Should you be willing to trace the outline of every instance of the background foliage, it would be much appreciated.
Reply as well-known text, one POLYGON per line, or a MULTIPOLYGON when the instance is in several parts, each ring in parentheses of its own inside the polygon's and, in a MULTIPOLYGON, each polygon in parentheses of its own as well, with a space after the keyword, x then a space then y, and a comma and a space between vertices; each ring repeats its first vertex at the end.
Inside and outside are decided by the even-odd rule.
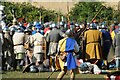
MULTIPOLYGON (((111 21, 116 20, 120 21, 120 15, 118 10, 116 10, 116 11, 109 7, 107 7, 103 6, 101 2, 80 2, 76 4, 75 5, 71 10, 69 13, 70 17, 69 15, 71 21, 73 21, 73 20, 80 23, 81 22, 85 21, 90 22, 100 9, 102 7, 103 7, 99 14, 97 15, 95 19, 100 22, 105 21, 108 23, 113 22, 111 21)), ((17 19, 20 18, 26 18, 24 19, 28 22, 38 21, 42 20, 42 22, 53 21, 57 22, 58 20, 58 15, 63 16, 60 12, 56 12, 51 10, 47 10, 43 8, 44 7, 38 8, 33 6, 29 3, 21 3, 23 4, 17 3, 3 2, 1 3, 5 6, 5 10, 4 12, 7 16, 5 20, 7 21, 5 22, 11 22, 13 19, 12 14, 11 16, 12 8, 15 12, 15 14, 17 19)), ((64 17, 67 22, 66 16, 65 14, 64 17)))
POLYGON ((24 18, 27 22, 31 22, 37 20, 35 21, 40 21, 41 18, 43 22, 46 21, 44 22, 49 21, 55 21, 57 17, 57 15, 55 11, 49 10, 44 9, 43 7, 39 8, 33 6, 29 3, 25 3, 19 4, 21 3, 14 3, 5 2, 1 3, 5 6, 5 11, 3 12, 7 15, 5 20, 7 21, 5 22, 11 22, 13 19, 11 12, 12 14, 14 9, 14 13, 17 19, 20 18, 24 18), (46 19, 47 17, 47 21, 46 19))
POLYGON ((72 20, 76 20, 77 22, 88 21, 86 22, 91 22, 91 21, 93 18, 101 8, 102 8, 102 9, 96 17, 95 19, 100 22, 103 21, 107 21, 108 22, 113 20, 117 20, 119 15, 119 12, 114 10, 110 7, 106 7, 102 5, 102 2, 80 2, 76 4, 75 7, 74 6, 70 12, 71 21, 72 20))

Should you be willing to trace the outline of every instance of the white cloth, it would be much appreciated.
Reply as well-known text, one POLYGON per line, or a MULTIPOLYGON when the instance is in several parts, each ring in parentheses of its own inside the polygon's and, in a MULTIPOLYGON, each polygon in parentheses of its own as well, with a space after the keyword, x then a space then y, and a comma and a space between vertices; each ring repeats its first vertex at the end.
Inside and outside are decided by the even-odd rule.
POLYGON ((19 44, 23 44, 25 35, 23 35, 25 34, 21 32, 19 33, 20 32, 15 32, 15 34, 13 36, 13 44, 15 45, 19 44))
POLYGON ((17 53, 25 53, 26 50, 24 49, 23 45, 17 45, 19 46, 14 46, 14 51, 15 55, 17 53))
POLYGON ((44 57, 42 53, 43 53, 43 45, 44 41, 43 43, 44 39, 44 38, 42 34, 38 33, 37 33, 33 35, 32 35, 31 39, 32 37, 31 41, 32 39, 31 43, 32 41, 34 45, 33 52, 34 57, 38 60, 36 61, 43 61, 43 57, 44 57))
POLYGON ((38 33, 37 33, 33 35, 32 35, 31 39, 32 37, 32 41, 30 41, 34 43, 34 47, 33 52, 34 54, 39 53, 43 53, 42 44, 43 46, 43 38, 44 38, 42 34, 38 33))
POLYGON ((94 65, 93 64, 94 68, 93 72, 94 70, 94 74, 100 74, 101 72, 100 68, 95 64, 94 65))

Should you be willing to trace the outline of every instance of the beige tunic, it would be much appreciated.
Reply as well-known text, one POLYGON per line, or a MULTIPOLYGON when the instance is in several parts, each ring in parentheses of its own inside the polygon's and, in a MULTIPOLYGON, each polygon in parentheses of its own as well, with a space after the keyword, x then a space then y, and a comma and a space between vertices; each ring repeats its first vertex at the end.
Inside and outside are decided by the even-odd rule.
POLYGON ((36 61, 43 61, 43 56, 44 58, 43 53, 43 35, 39 33, 35 33, 37 34, 32 35, 31 39, 32 38, 33 45, 34 44, 33 53, 34 57, 38 60, 36 61))
MULTIPOLYGON (((14 53, 18 55, 19 53, 21 57, 21 59, 24 57, 25 49, 23 45, 24 41, 24 33, 20 32, 21 33, 15 32, 14 36, 13 34, 13 39, 14 49, 14 53), (21 52, 22 54, 23 55, 20 54, 21 52)), ((20 58, 19 57, 19 59, 20 59, 20 58)))

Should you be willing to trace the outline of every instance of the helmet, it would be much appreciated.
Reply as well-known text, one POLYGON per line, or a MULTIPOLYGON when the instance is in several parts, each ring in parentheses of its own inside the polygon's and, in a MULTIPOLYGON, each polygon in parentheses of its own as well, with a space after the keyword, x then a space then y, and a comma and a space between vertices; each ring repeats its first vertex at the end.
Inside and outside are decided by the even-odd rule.
POLYGON ((60 26, 64 26, 64 22, 60 22, 60 26))
POLYGON ((3 32, 8 32, 9 30, 9 28, 8 27, 4 27, 3 32))
POLYGON ((41 23, 36 23, 35 28, 41 29, 43 27, 39 24, 41 23))
POLYGON ((52 29, 53 28, 56 28, 57 27, 55 23, 51 24, 52 29))
POLYGON ((80 69, 81 71, 85 71, 89 69, 88 65, 85 63, 81 63, 80 65, 80 69))
POLYGON ((103 28, 108 28, 104 25, 100 26, 103 28))
POLYGON ((34 21, 33 24, 34 27, 37 23, 37 21, 34 21))
POLYGON ((30 66, 30 71, 31 73, 35 73, 39 72, 38 68, 34 65, 30 66))
POLYGON ((23 31, 26 32, 30 32, 32 31, 28 28, 27 28, 23 31))
POLYGON ((120 27, 120 22, 118 25, 119 29, 120 27))
POLYGON ((25 31, 21 28, 23 27, 17 26, 17 32, 22 32, 25 31))
POLYGON ((69 37, 74 33, 73 30, 69 29, 64 33, 69 37))
POLYGON ((73 22, 71 22, 70 25, 70 29, 73 30, 74 30, 75 26, 73 22))
POLYGON ((91 23, 90 26, 90 28, 97 28, 97 27, 96 23, 91 23))
POLYGON ((79 27, 79 23, 78 25, 76 22, 75 27, 79 27))

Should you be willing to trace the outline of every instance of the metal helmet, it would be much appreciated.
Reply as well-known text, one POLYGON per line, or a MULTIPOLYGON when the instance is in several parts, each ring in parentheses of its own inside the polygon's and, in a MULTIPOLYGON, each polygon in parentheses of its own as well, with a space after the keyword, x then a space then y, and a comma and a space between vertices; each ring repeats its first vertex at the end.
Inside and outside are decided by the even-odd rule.
POLYGON ((64 33, 69 37, 73 35, 72 34, 75 32, 73 30, 69 29, 64 33))
POLYGON ((9 32, 10 31, 8 27, 6 27, 8 26, 4 27, 3 32, 9 32))
POLYGON ((97 28, 97 27, 96 23, 91 23, 90 26, 90 28, 97 28))
POLYGON ((24 31, 26 34, 26 32, 30 32, 32 31, 28 28, 27 27, 24 31))
POLYGON ((86 63, 82 63, 81 65, 80 63, 80 69, 81 71, 85 71, 89 69, 88 65, 86 63))
POLYGON ((52 28, 56 28, 58 26, 54 23, 52 24, 51 25, 52 28))
POLYGON ((40 23, 36 23, 35 28, 37 29, 41 29, 42 27, 40 23))
POLYGON ((31 73, 35 73, 39 72, 38 68, 34 65, 30 66, 30 71, 31 73))

